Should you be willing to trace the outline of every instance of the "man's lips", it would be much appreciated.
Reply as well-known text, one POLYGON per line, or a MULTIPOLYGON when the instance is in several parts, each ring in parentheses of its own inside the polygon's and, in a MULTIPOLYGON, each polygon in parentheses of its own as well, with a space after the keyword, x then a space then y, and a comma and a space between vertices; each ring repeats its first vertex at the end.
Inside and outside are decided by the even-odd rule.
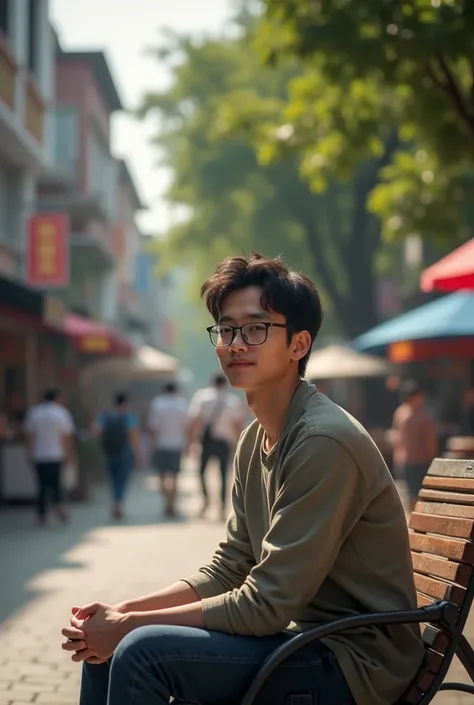
POLYGON ((234 360, 229 363, 229 367, 247 367, 252 366, 255 364, 254 363, 244 360, 234 360))

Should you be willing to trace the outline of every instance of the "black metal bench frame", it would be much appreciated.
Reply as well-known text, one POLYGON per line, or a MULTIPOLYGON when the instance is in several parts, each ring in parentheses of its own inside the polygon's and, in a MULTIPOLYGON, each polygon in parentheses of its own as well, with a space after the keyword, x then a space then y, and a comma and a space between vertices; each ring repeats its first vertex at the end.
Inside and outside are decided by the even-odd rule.
MULTIPOLYGON (((240 705, 252 705, 261 688, 273 671, 300 648, 314 641, 358 627, 369 626, 417 623, 427 623, 435 625, 449 638, 449 644, 443 657, 443 661, 432 683, 418 702, 418 705, 427 705, 439 691, 452 690, 474 694, 474 686, 462 683, 442 683, 456 653, 474 684, 474 651, 467 640, 462 634, 474 596, 474 579, 471 578, 464 603, 461 609, 449 601, 438 601, 429 606, 413 610, 371 614, 347 618, 300 633, 269 655, 254 678, 240 705)), ((429 629, 424 639, 425 643, 429 646, 429 629)), ((408 690, 416 684, 416 676, 408 690)), ((398 701, 405 704, 405 695, 398 701)))

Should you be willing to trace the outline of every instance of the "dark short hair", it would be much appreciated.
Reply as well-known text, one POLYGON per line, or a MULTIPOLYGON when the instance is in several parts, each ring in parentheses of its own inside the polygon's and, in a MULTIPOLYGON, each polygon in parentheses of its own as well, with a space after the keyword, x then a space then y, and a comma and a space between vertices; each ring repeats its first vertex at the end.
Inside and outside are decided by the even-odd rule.
POLYGON ((178 388, 176 383, 174 382, 168 382, 170 383, 166 383, 164 387, 164 392, 167 393, 174 393, 176 392, 178 388))
POLYGON ((411 379, 407 379, 401 384, 400 389, 401 399, 404 401, 408 401, 414 397, 424 392, 420 384, 415 380, 411 379))
POLYGON ((55 388, 50 388, 44 391, 43 397, 44 401, 49 402, 53 402, 57 400, 60 396, 60 392, 59 389, 55 388))
MULTIPOLYGON (((201 296, 205 299, 207 308, 217 323, 222 307, 227 297, 233 292, 252 286, 262 287, 261 304, 264 310, 271 311, 284 315, 288 328, 288 343, 295 332, 308 331, 313 343, 321 326, 322 320, 322 306, 318 290, 312 281, 302 274, 289 270, 282 258, 267 258, 255 252, 247 256, 228 257, 219 263, 215 272, 201 287, 201 296)), ((299 361, 298 370, 300 375, 304 377, 311 350, 299 361)))
POLYGON ((114 396, 114 404, 117 406, 121 406, 129 401, 129 397, 127 393, 122 391, 121 392, 117 392, 114 396))
POLYGON ((227 379, 224 374, 219 373, 217 373, 213 375, 212 380, 213 385, 219 388, 223 387, 227 385, 227 379))

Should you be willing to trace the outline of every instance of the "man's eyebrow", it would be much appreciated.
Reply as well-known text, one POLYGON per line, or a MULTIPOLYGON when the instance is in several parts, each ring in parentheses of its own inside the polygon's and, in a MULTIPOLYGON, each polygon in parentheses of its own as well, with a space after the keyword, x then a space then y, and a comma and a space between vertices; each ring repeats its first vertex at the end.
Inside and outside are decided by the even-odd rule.
MULTIPOLYGON (((252 312, 254 313, 249 313, 242 316, 243 319, 256 320, 268 320, 268 314, 264 312, 252 312)), ((219 318, 218 323, 230 323, 235 322, 235 319, 230 316, 223 316, 219 318)))

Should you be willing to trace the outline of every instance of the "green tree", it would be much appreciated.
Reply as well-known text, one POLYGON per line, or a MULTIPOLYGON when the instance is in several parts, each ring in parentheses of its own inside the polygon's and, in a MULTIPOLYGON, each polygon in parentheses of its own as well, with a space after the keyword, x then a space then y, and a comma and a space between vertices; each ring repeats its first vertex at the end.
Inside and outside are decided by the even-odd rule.
POLYGON ((290 88, 285 117, 293 130, 293 143, 303 154, 303 171, 317 188, 328 164, 335 175, 344 175, 364 153, 369 155, 378 148, 372 122, 386 119, 397 125, 402 147, 394 161, 383 172, 382 181, 370 199, 370 208, 384 220, 384 235, 391 237, 419 233, 424 237, 453 244, 468 237, 472 219, 474 150, 474 4, 469 0, 383 0, 264 0, 265 13, 258 32, 257 46, 269 63, 297 56, 307 62, 309 78, 297 79, 290 88), (329 125, 322 129, 319 85, 333 85, 333 108, 329 125), (350 119, 350 140, 335 140, 344 110, 350 119))
MULTIPOLYGON (((252 47, 251 33, 241 31, 240 36, 197 41, 175 36, 165 51, 158 50, 160 61, 165 55, 172 65, 173 79, 167 91, 144 97, 141 114, 159 118, 159 131, 155 141, 174 174, 168 197, 172 202, 186 207, 188 216, 169 232, 165 245, 165 254, 172 262, 186 258, 193 262, 198 278, 208 274, 218 258, 234 253, 258 249, 270 255, 283 254, 290 263, 314 276, 326 296, 327 308, 335 315, 340 331, 351 338, 376 322, 374 285, 378 257, 382 250, 380 221, 368 210, 368 201, 382 169, 389 163, 398 143, 397 134, 388 121, 376 121, 375 109, 371 118, 373 144, 372 153, 361 152, 350 179, 343 182, 327 171, 322 190, 313 190, 302 173, 300 157, 280 129, 275 140, 268 142, 279 123, 288 100, 288 82, 303 76, 303 68, 293 61, 277 68, 262 67, 252 47)), ((332 110, 331 95, 326 93, 328 110, 332 110)), ((341 123, 340 136, 350 134, 341 123)))
POLYGON ((287 52, 304 57, 316 57, 328 80, 348 85, 355 79, 371 80, 376 78, 397 91, 397 98, 403 105, 404 120, 411 122, 446 163, 453 163, 469 154, 471 161, 474 155, 474 5, 470 0, 332 0, 265 0, 266 16, 260 31, 260 44, 270 59, 287 52))

